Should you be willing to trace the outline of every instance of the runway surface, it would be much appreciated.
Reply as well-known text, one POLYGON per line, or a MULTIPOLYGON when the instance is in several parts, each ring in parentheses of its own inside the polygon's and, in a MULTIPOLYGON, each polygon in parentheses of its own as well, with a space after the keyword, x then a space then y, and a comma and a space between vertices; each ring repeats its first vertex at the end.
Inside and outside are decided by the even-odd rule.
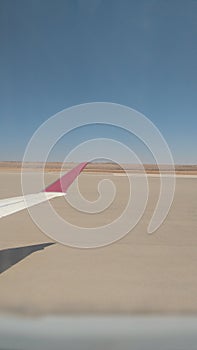
MULTIPOLYGON (((175 197, 170 211, 165 221, 155 234, 147 235, 147 227, 159 195, 159 177, 148 177, 150 192, 148 204, 142 219, 133 230, 122 239, 115 243, 104 248, 83 250, 67 247, 54 242, 41 232, 31 219, 26 210, 1 219, 0 224, 1 239, 0 246, 0 313, 8 312, 31 315, 78 313, 124 313, 128 314, 139 313, 193 313, 197 312, 197 188, 197 178, 185 177, 177 177, 175 197)), ((70 222, 77 225, 92 227, 106 224, 120 215, 127 202, 128 196, 128 182, 126 177, 121 176, 84 174, 80 176, 79 187, 83 195, 88 199, 93 201, 98 198, 98 182, 105 177, 113 181, 117 191, 115 199, 108 209, 98 214, 81 213, 73 208, 62 198, 58 198, 51 201, 59 214, 70 222)), ((1 189, 0 198, 12 197, 21 195, 20 182, 20 173, 0 173, 1 189)), ((50 174, 46 176, 48 184, 57 179, 57 174, 50 174)), ((75 188, 71 186, 69 194, 75 196, 75 188)))

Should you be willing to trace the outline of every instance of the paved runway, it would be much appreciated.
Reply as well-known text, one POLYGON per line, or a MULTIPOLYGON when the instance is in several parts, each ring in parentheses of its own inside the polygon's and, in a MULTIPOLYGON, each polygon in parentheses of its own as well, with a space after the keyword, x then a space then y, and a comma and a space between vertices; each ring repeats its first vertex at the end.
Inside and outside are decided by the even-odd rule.
MULTIPOLYGON (((177 177, 176 193, 173 204, 165 221, 156 233, 152 235, 145 233, 159 194, 159 177, 149 177, 150 195, 147 207, 142 219, 129 234, 119 241, 109 246, 97 249, 82 250, 68 247, 55 243, 39 230, 33 222, 26 210, 1 219, 0 224, 1 239, 0 244, 0 312, 16 312, 30 315, 45 314, 86 313, 133 313, 180 313, 197 312, 197 189, 197 178, 177 177)), ((117 191, 115 200, 107 210, 98 214, 84 214, 77 211, 61 198, 54 199, 52 203, 59 213, 72 223, 90 227, 105 224, 119 215, 127 202, 128 192, 128 179, 122 176, 85 174, 80 176, 79 187, 84 196, 90 200, 95 200, 98 196, 97 186, 100 179, 108 178, 114 181, 117 191)), ((20 173, 0 173, 1 184, 5 184, 1 189, 0 198, 20 195, 20 173)), ((57 178, 57 174, 47 174, 48 184, 57 178)), ((75 195, 72 186, 69 193, 75 195)))

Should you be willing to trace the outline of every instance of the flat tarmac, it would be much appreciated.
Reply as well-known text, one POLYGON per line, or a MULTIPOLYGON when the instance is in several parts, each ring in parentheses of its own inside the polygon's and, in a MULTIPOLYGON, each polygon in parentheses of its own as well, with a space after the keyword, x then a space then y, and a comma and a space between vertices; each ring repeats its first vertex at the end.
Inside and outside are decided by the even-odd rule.
MULTIPOLYGON (((95 249, 79 249, 67 247, 53 241, 43 233, 39 229, 31 219, 27 210, 11 215, 0 220, 0 313, 8 312, 32 315, 43 314, 86 313, 125 313, 129 314, 148 313, 197 313, 197 177, 177 177, 175 196, 171 209, 165 221, 155 234, 147 235, 147 227, 159 195, 160 180, 157 176, 148 178, 150 189, 148 204, 143 217, 133 230, 120 240, 106 247, 95 249)), ((98 214, 81 213, 73 208, 63 198, 58 198, 51 201, 59 213, 71 223, 89 227, 93 227, 106 224, 120 215, 128 200, 128 182, 126 177, 111 174, 99 175, 85 173, 79 176, 79 186, 82 193, 86 198, 92 201, 98 199, 98 184, 101 179, 110 179, 114 182, 117 191, 115 199, 108 209, 98 214)), ((0 198, 6 198, 21 195, 20 173, 3 171, 0 175, 1 185, 0 198)), ((56 173, 46 174, 47 184, 58 178, 56 173)), ((69 195, 75 195, 74 187, 69 188, 69 195)))

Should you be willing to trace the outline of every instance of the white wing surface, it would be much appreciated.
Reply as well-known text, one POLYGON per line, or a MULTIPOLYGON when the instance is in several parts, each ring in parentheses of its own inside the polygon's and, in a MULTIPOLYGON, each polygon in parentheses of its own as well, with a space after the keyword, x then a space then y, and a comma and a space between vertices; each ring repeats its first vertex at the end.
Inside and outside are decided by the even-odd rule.
POLYGON ((72 183, 85 167, 89 163, 84 162, 79 164, 71 170, 69 171, 60 178, 46 188, 41 192, 35 194, 31 194, 23 196, 4 199, 0 199, 0 218, 4 217, 22 210, 26 208, 31 207, 38 204, 59 196, 64 196, 67 190, 72 183))
POLYGON ((65 195, 65 193, 59 192, 39 192, 41 193, 32 194, 24 196, 9 198, 0 200, 0 218, 7 216, 22 210, 28 207, 30 207, 46 201, 56 197, 63 196, 65 195))

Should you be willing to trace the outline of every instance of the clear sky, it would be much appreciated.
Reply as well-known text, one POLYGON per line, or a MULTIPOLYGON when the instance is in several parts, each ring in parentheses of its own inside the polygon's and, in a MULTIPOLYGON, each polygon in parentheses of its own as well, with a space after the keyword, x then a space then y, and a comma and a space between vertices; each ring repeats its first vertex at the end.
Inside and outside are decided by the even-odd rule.
MULTIPOLYGON (((67 107, 85 102, 106 101, 127 105, 143 113, 158 127, 169 144, 176 163, 197 163, 197 0, 191 0, 0 0, 0 160, 20 160, 30 137, 40 124, 56 113, 67 107)), ((133 138, 128 135, 124 135, 122 131, 103 127, 88 127, 74 132, 61 142, 53 160, 62 160, 68 150, 78 143, 91 137, 106 137, 110 134, 119 141, 125 141, 128 146, 133 138)), ((142 159, 146 162, 152 161, 147 155, 142 159)))

